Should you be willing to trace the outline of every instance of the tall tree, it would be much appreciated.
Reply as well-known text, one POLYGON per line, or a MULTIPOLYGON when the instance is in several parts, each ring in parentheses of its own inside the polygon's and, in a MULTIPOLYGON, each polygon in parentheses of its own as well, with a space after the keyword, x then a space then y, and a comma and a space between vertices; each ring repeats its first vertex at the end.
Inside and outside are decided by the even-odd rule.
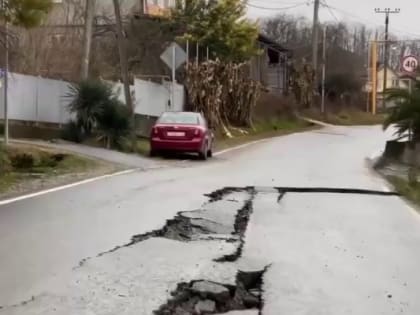
POLYGON ((96 0, 86 0, 85 15, 85 26, 84 31, 83 48, 83 52, 81 72, 81 79, 84 80, 88 79, 91 48, 93 29, 93 23, 94 19, 95 9, 96 0))
POLYGON ((202 46, 207 46, 213 55, 223 60, 234 61, 243 61, 248 59, 259 52, 255 44, 258 34, 258 30, 257 25, 249 21, 245 18, 246 12, 246 7, 244 2, 240 0, 223 0, 217 1, 193 0, 185 1, 185 6, 180 0, 172 12, 172 17, 173 21, 182 32, 183 37, 192 41, 197 42, 202 46))
POLYGON ((120 61, 121 75, 123 82, 126 105, 131 112, 132 134, 131 132, 132 148, 134 151, 136 143, 135 124, 135 110, 131 94, 130 87, 127 54, 126 39, 124 35, 123 26, 120 8, 120 4, 119 0, 113 0, 114 11, 115 15, 116 23, 116 34, 118 46, 120 61))
POLYGON ((3 0, 0 2, 2 5, 0 8, 0 18, 4 20, 13 25, 22 26, 26 28, 33 27, 39 25, 44 17, 48 12, 52 5, 52 0, 3 0))
POLYGON ((27 28, 33 27, 39 25, 42 21, 44 17, 48 12, 52 5, 52 0, 1 0, 0 5, 0 18, 3 22, 5 27, 4 33, 4 40, 3 42, 5 46, 4 53, 4 69, 5 73, 4 80, 4 126, 4 142, 7 146, 9 138, 8 115, 8 78, 9 56, 9 35, 8 24, 11 23, 12 25, 21 26, 27 28))
POLYGON ((418 166, 417 159, 418 149, 418 145, 420 141, 420 83, 417 81, 411 92, 403 89, 392 89, 387 92, 387 99, 395 102, 397 106, 393 108, 390 114, 384 122, 384 129, 388 128, 392 125, 394 125, 396 129, 396 134, 399 136, 409 135, 409 142, 412 150, 410 159, 411 165, 408 175, 408 180, 411 185, 417 184, 418 166))

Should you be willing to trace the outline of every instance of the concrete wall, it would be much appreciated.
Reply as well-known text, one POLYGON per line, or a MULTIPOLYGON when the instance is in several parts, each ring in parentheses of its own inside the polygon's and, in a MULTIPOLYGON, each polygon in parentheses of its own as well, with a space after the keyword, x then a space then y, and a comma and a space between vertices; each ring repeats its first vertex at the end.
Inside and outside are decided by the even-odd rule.
MULTIPOLYGON (((47 79, 39 77, 10 73, 9 78, 8 100, 9 116, 10 120, 39 123, 65 124, 73 117, 68 111, 68 105, 71 100, 68 96, 70 83, 64 81, 47 79)), ((167 82, 163 84, 159 84, 148 81, 136 79, 135 85, 131 87, 131 91, 136 113, 144 116, 157 117, 163 112, 168 110, 179 111, 183 110, 185 97, 183 85, 175 84, 175 102, 173 106, 169 106, 170 94, 172 84, 167 82)), ((125 97, 122 83, 108 82, 114 85, 114 90, 118 95, 120 101, 125 103, 125 97)), ((0 119, 3 119, 4 112, 3 87, 0 90, 0 119)))
POLYGON ((135 79, 134 90, 135 90, 136 114, 145 115, 154 117, 158 117, 165 111, 182 111, 184 108, 185 95, 183 86, 178 84, 174 84, 174 104, 170 106, 169 103, 170 103, 172 84, 165 81, 164 84, 160 84, 145 80, 135 79))
MULTIPOLYGON (((62 124, 67 122, 71 117, 67 109, 70 100, 67 96, 69 83, 63 81, 47 79, 39 77, 23 75, 10 72, 9 77, 8 101, 9 117, 12 120, 30 121, 44 123, 51 123, 62 124)), ((0 118, 4 118, 4 100, 3 95, 4 91, 3 86, 0 93, 0 118)))

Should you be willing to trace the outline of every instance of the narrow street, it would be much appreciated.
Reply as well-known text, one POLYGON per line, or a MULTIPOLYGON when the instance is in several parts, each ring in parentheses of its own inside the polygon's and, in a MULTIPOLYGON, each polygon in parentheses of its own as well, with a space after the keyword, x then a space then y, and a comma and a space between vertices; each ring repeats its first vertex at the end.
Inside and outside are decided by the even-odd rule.
POLYGON ((327 127, 319 130, 275 138, 234 151, 224 153, 205 163, 193 161, 111 177, 0 206, 0 315, 99 314, 186 314, 191 306, 214 314, 238 310, 238 314, 323 314, 419 314, 420 266, 420 216, 407 203, 391 192, 385 181, 368 168, 366 158, 384 147, 387 136, 377 127, 327 127), (209 281, 220 289, 216 298, 206 291, 207 297, 198 307, 197 296, 185 296, 200 291, 198 280, 209 281), (241 281, 240 272, 246 272, 246 280, 258 274, 262 281, 241 281), (235 298, 221 297, 223 288, 235 293, 235 298), (184 297, 182 301, 176 299, 176 291, 184 297))

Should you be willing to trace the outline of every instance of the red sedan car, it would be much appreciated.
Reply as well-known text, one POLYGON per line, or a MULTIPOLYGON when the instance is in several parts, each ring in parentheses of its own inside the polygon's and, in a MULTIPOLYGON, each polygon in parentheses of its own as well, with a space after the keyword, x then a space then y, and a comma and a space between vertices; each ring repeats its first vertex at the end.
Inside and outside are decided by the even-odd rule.
POLYGON ((205 119, 200 113, 190 112, 165 112, 160 117, 152 129, 150 140, 150 155, 155 156, 162 152, 168 151, 192 153, 198 153, 200 158, 204 160, 212 156, 212 151, 214 139, 213 133, 209 128, 205 119))

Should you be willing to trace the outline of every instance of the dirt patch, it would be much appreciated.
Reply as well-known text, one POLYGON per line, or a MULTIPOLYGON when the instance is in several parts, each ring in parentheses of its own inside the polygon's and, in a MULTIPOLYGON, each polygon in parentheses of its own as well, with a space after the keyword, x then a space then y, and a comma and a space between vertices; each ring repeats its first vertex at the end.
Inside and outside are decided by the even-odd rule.
POLYGON ((0 173, 0 199, 11 198, 16 196, 54 187, 105 174, 109 174, 124 169, 119 165, 71 154, 58 150, 35 146, 34 145, 12 144, 3 150, 3 154, 7 156, 9 167, 0 173))

